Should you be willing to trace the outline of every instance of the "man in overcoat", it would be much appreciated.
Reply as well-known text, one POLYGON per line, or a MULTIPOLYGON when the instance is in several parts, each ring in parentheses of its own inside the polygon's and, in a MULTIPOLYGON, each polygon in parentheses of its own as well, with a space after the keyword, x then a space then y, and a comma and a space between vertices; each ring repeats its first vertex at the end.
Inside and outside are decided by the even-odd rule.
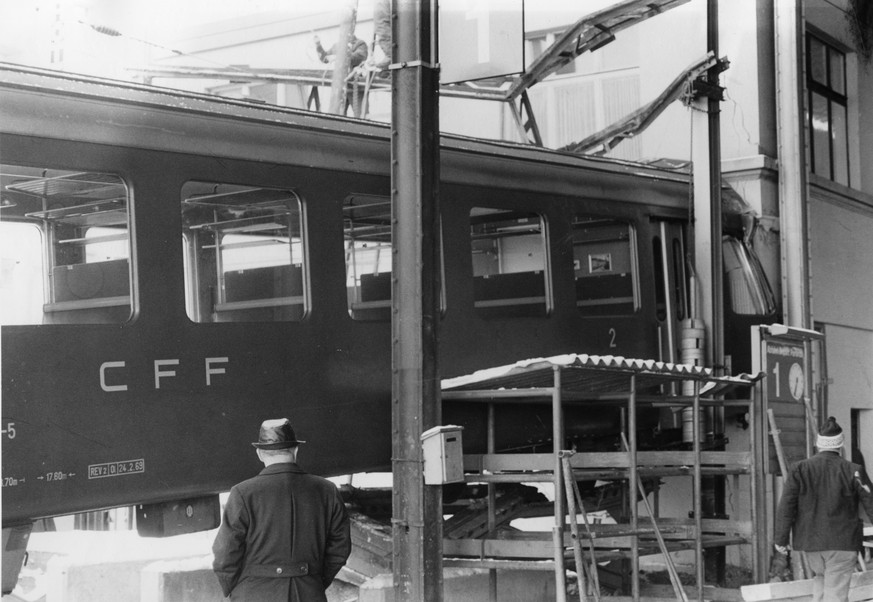
POLYGON ((214 559, 213 568, 225 596, 234 601, 259 602, 326 602, 325 591, 346 561, 351 551, 350 527, 346 510, 336 486, 326 479, 305 473, 296 463, 299 442, 289 421, 285 418, 262 422, 258 442, 252 444, 265 467, 258 475, 238 484, 231 489, 213 547, 214 559))
POLYGON ((863 525, 859 517, 859 505, 863 505, 868 518, 873 520, 873 495, 869 481, 861 467, 842 458, 839 452, 845 443, 842 429, 831 416, 819 431, 816 442, 817 454, 792 466, 785 480, 783 494, 777 511, 774 543, 778 552, 787 553, 789 536, 793 530, 793 548, 801 552, 813 576, 813 601, 847 601, 851 577, 855 567, 863 535, 863 525))

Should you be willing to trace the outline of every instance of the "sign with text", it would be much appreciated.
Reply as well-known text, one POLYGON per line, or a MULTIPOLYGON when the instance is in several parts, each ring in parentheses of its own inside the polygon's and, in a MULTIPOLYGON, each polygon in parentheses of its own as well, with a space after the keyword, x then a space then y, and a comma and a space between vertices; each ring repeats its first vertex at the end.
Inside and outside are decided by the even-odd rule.
POLYGON ((770 474, 781 474, 775 442, 778 439, 786 466, 806 457, 809 450, 809 424, 813 418, 812 377, 810 373, 812 362, 812 345, 820 345, 823 349, 824 337, 818 332, 775 324, 768 326, 753 326, 753 367, 767 374, 762 389, 765 414, 764 421, 768 421, 766 412, 772 412, 776 431, 772 431, 773 425, 766 424, 769 453, 766 464, 770 474))
POLYGON ((523 0, 442 0, 439 4, 439 27, 440 83, 445 84, 476 80, 524 72, 524 33, 523 0))
POLYGON ((767 381, 767 397, 769 401, 801 402, 806 389, 806 380, 804 372, 804 348, 802 344, 791 342, 768 340, 766 344, 767 381))

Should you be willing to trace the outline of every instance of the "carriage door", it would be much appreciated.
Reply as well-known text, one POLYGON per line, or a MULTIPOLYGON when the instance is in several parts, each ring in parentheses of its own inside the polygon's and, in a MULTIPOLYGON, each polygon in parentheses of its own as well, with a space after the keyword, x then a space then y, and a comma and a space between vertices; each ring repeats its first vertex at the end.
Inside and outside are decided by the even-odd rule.
POLYGON ((684 232, 683 224, 675 221, 653 220, 652 246, 655 281, 656 312, 659 346, 659 360, 676 363, 681 361, 680 346, 681 331, 680 326, 681 322, 689 317, 688 313, 689 307, 688 281, 686 271, 684 232))

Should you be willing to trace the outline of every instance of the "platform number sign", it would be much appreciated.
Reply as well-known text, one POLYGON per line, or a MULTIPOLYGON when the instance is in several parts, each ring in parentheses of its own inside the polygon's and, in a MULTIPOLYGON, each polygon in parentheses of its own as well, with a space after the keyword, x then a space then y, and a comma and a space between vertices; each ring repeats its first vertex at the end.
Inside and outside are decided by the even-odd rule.
POLYGON ((769 401, 802 402, 806 387, 806 377, 804 371, 804 348, 802 344, 795 344, 782 341, 767 341, 766 346, 767 370, 767 396, 769 401))

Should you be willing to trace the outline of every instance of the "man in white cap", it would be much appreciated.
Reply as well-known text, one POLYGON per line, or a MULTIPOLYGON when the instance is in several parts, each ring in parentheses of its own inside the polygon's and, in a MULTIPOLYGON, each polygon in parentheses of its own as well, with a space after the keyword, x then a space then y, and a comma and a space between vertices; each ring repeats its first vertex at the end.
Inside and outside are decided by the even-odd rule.
POLYGON ((258 475, 234 486, 230 491, 219 530, 213 545, 214 558, 213 567, 225 596, 234 601, 261 602, 326 602, 325 591, 348 558, 351 548, 349 520, 337 487, 326 479, 305 473, 296 463, 299 441, 288 419, 265 420, 260 427, 259 442, 252 443, 265 467, 258 475))
POLYGON ((870 484, 860 466, 843 459, 840 454, 845 441, 842 429, 831 416, 820 429, 816 442, 817 454, 792 466, 785 480, 783 494, 777 511, 774 544, 778 553, 788 553, 789 534, 793 532, 793 548, 801 552, 813 576, 813 601, 847 601, 851 577, 856 565, 857 553, 862 544, 863 524, 859 517, 859 505, 863 505, 868 518, 873 520, 873 495, 870 484))

